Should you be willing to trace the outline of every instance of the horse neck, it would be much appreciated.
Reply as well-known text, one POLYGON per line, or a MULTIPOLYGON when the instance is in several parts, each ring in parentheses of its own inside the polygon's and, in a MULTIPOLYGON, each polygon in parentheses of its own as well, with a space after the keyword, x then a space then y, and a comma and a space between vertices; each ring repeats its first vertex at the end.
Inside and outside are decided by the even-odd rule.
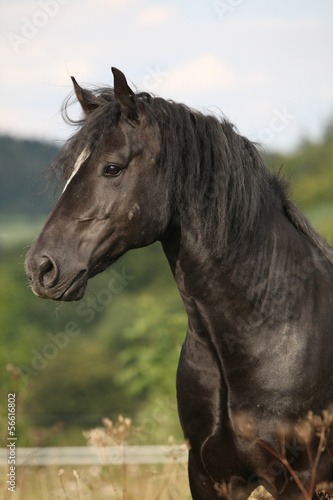
MULTIPOLYGON (((254 241, 244 241, 239 253, 232 261, 215 257, 208 241, 202 241, 193 231, 176 229, 162 244, 172 270, 193 329, 201 336, 212 336, 223 329, 230 332, 235 324, 235 318, 242 322, 252 315, 254 310, 259 314, 276 315, 274 308, 276 303, 273 299, 279 288, 279 294, 283 293, 282 287, 287 289, 294 274, 302 276, 302 266, 311 256, 311 248, 305 244, 304 239, 280 211, 276 208, 269 217, 259 222, 264 229, 258 232, 254 241)), ((278 306, 283 309, 283 295, 278 306)))

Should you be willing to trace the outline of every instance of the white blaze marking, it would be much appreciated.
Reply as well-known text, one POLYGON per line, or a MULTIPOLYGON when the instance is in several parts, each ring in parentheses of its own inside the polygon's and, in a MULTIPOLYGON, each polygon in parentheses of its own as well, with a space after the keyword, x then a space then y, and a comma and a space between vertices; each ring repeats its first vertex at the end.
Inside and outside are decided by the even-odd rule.
POLYGON ((84 162, 89 156, 90 155, 90 151, 88 148, 88 146, 86 146, 81 153, 77 159, 74 166, 73 171, 71 175, 67 181, 64 187, 63 192, 64 194, 64 192, 71 181, 76 174, 79 170, 81 166, 84 162))

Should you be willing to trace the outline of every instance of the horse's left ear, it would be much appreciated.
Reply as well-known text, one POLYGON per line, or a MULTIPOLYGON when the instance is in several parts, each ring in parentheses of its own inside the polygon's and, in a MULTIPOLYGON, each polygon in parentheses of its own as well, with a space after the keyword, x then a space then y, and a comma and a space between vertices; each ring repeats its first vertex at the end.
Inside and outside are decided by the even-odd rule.
POLYGON ((120 105, 123 116, 128 121, 132 124, 139 121, 138 111, 136 98, 134 93, 128 85, 125 75, 118 69, 114 67, 111 68, 114 78, 114 93, 116 99, 120 105))
POLYGON ((92 111, 98 107, 100 103, 99 104, 98 100, 94 94, 88 90, 81 88, 73 76, 71 76, 76 96, 83 110, 86 115, 90 114, 92 111))

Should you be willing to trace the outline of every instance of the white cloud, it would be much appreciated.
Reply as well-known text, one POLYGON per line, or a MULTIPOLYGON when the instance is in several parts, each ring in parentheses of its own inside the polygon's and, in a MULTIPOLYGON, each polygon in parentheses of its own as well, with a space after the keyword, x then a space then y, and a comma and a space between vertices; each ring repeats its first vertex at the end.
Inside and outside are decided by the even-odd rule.
POLYGON ((94 9, 101 9, 104 15, 108 12, 110 13, 114 13, 125 10, 132 6, 134 6, 137 2, 137 0, 111 0, 113 1, 107 0, 94 0, 93 5, 94 9))
POLYGON ((218 89, 223 90, 233 87, 236 83, 236 79, 233 73, 224 62, 217 57, 211 54, 204 54, 193 59, 186 63, 173 69, 158 87, 158 91, 183 94, 187 91, 194 92, 199 92, 203 91, 208 92, 213 91, 218 89))
POLYGON ((272 83, 272 77, 267 71, 263 70, 262 71, 258 71, 250 72, 245 83, 248 84, 254 85, 260 87, 260 86, 264 86, 272 83))
POLYGON ((53 65, 48 75, 48 78, 54 85, 65 86, 71 85, 70 76, 76 77, 82 81, 87 80, 90 78, 92 70, 90 65, 85 63, 81 58, 76 60, 70 60, 66 61, 66 66, 62 63, 58 63, 57 65, 53 65))
MULTIPOLYGON (((282 0, 278 11, 264 0, 253 0, 251 6, 244 2, 222 21, 216 16, 211 3, 190 3, 185 0, 96 0, 70 0, 66 3, 54 0, 60 6, 56 14, 50 15, 47 23, 36 27, 35 33, 25 33, 27 20, 41 24, 36 16, 45 0, 13 0, 0 6, 2 18, 7 20, 0 27, 0 54, 4 70, 1 82, 1 100, 0 128, 33 135, 39 130, 41 135, 53 137, 70 133, 60 131, 61 121, 57 114, 63 100, 73 88, 69 77, 72 73, 81 84, 112 84, 110 65, 117 66, 125 72, 130 84, 153 93, 180 101, 199 109, 218 106, 246 134, 265 125, 273 108, 287 106, 296 117, 293 123, 319 129, 322 118, 331 114, 333 99, 332 89, 333 69, 330 48, 332 44, 331 13, 314 3, 295 8, 286 0, 282 0), (8 32, 26 35, 26 42, 20 44, 15 51, 8 39, 8 32)), ((289 127, 287 133, 277 137, 289 142, 289 127)))

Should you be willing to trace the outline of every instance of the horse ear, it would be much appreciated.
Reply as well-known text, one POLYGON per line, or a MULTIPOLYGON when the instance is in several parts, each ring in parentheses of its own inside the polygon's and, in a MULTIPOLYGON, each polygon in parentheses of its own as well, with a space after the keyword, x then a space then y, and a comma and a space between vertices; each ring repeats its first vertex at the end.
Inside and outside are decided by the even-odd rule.
POLYGON ((81 88, 73 76, 71 76, 76 96, 83 110, 86 115, 90 114, 91 112, 99 106, 99 103, 95 95, 91 92, 85 89, 81 88))
POLYGON ((136 99, 134 93, 128 85, 125 75, 118 69, 114 67, 111 68, 114 78, 114 93, 116 99, 120 105, 122 113, 127 120, 131 123, 139 121, 137 105, 136 99))

